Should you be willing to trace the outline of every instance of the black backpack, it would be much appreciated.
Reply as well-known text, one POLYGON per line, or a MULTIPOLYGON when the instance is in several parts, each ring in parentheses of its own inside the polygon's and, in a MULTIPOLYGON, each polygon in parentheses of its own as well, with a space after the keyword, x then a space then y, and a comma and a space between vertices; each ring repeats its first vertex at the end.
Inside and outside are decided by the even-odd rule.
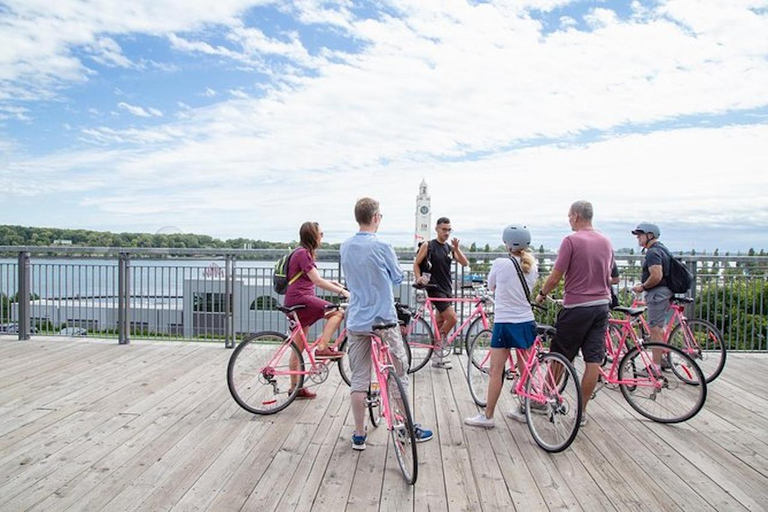
POLYGON ((674 256, 671 253, 665 246, 658 244, 659 246, 669 257, 670 262, 668 274, 664 276, 666 279, 667 286, 673 293, 678 294, 686 293, 690 290, 693 283, 693 275, 681 259, 674 256))
POLYGON ((303 273, 303 271, 299 271, 296 275, 289 279, 287 275, 291 258, 295 251, 292 252, 279 258, 274 266, 273 279, 273 288, 276 293, 283 296, 286 293, 288 286, 297 280, 303 273))

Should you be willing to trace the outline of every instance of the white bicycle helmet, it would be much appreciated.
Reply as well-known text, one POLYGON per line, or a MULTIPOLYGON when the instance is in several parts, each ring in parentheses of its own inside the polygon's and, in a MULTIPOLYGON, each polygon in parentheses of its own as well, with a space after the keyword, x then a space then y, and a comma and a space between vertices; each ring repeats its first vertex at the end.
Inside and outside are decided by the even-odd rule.
POLYGON ((633 235, 644 234, 652 234, 657 240, 660 236, 660 231, 659 227, 655 224, 648 222, 639 222, 635 228, 632 232, 633 235))
POLYGON ((511 250, 522 250, 530 247, 531 241, 531 235, 529 230, 525 226, 513 225, 508 225, 503 232, 503 240, 507 248, 511 250))

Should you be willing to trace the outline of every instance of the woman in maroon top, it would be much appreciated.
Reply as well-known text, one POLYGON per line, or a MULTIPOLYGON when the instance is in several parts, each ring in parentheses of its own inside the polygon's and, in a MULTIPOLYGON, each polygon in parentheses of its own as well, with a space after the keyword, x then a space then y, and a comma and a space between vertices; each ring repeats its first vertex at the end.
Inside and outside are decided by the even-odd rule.
MULTIPOLYGON (((334 333, 343 319, 343 310, 325 310, 326 306, 332 304, 314 295, 316 287, 348 297, 350 293, 337 282, 322 278, 316 267, 315 260, 316 252, 320 245, 323 235, 318 222, 305 222, 300 229, 300 244, 291 257, 287 274, 290 280, 300 273, 299 277, 289 285, 285 296, 284 305, 288 307, 298 305, 307 306, 296 311, 306 337, 312 324, 325 317, 326 321, 314 356, 319 359, 334 359, 342 357, 343 353, 327 347, 334 333)), ((313 398, 317 395, 306 388, 301 388, 296 398, 313 398)), ((292 353, 290 363, 291 369, 298 369, 298 359, 292 353)), ((295 339, 300 351, 305 350, 302 339, 295 339)), ((292 382, 294 386, 297 378, 292 375, 292 382)))

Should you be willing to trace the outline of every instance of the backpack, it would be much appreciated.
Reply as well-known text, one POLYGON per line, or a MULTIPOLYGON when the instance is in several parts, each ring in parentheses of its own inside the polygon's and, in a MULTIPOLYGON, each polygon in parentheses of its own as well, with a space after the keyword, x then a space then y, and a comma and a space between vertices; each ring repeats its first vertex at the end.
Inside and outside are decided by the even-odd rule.
POLYGON ((296 275, 289 279, 287 275, 288 270, 291 258, 295 251, 292 252, 279 258, 275 264, 273 274, 273 288, 276 293, 283 296, 287 290, 289 285, 294 283, 303 273, 303 271, 299 271, 296 275))
POLYGON ((679 294, 688 292, 693 284, 693 275, 681 259, 674 256, 671 253, 665 246, 658 244, 669 257, 670 262, 668 275, 664 276, 666 279, 667 286, 674 294, 679 294))

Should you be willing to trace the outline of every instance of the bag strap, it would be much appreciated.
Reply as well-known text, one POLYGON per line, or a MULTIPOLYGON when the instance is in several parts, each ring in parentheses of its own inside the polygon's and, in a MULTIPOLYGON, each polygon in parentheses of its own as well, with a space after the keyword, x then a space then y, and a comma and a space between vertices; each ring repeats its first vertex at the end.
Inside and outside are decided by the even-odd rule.
POLYGON ((510 256, 510 259, 513 263, 515 267, 517 273, 522 285, 527 300, 530 302, 530 290, 528 285, 525 279, 520 265, 514 256, 510 256))
MULTIPOLYGON (((285 272, 286 276, 288 275, 289 267, 290 260, 295 253, 298 249, 299 248, 295 249, 290 253, 286 262, 285 268, 285 272)), ((297 280, 304 274, 303 270, 300 270, 294 277, 289 279, 288 284, 289 286, 295 282, 297 280)))

